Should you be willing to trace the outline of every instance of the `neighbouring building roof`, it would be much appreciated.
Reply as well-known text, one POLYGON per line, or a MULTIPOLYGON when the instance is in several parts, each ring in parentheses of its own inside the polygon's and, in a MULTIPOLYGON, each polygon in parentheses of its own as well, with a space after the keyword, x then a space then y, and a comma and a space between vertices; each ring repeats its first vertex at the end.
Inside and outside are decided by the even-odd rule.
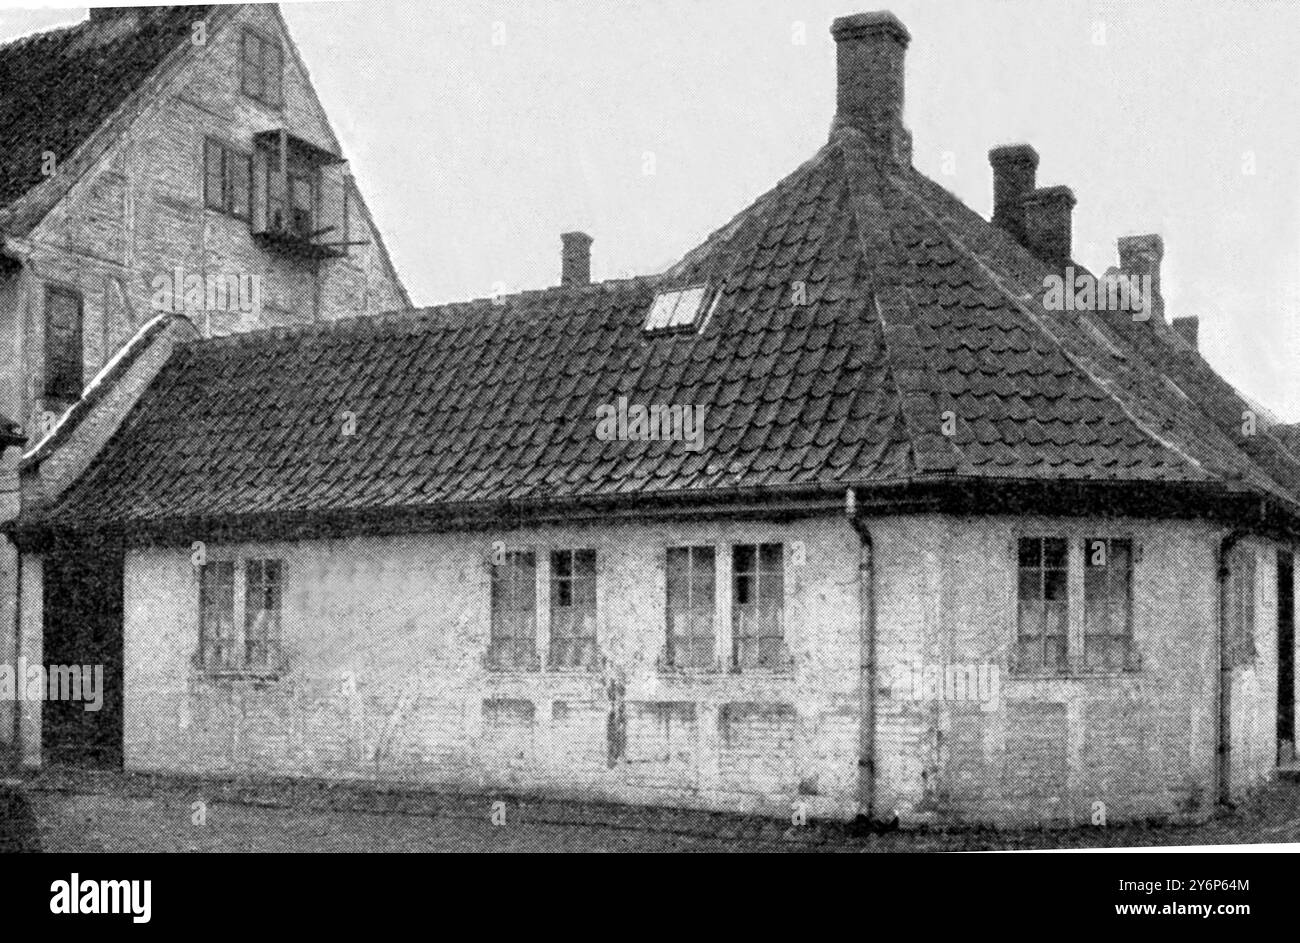
POLYGON ((110 18, 111 10, 76 25, 35 34, 0 46, 0 207, 8 205, 47 178, 44 155, 51 152, 59 163, 66 161, 105 122, 170 54, 192 39, 192 25, 209 15, 210 6, 139 7, 138 28, 123 29, 110 18))
POLYGON ((1139 335, 1097 315, 1045 310, 1040 303, 1045 266, 1013 240, 913 169, 878 160, 860 131, 841 128, 817 155, 662 276, 527 293, 394 316, 196 341, 179 349, 87 473, 40 516, 46 526, 82 527, 309 511, 354 511, 620 496, 714 495, 954 480, 1197 484, 1251 491, 1294 506, 1300 465, 1266 432, 1254 443, 1241 436, 1239 398, 1167 326, 1152 320, 1139 335), (602 441, 595 436, 597 408, 623 397, 636 404, 706 405, 704 447, 693 453, 681 442, 602 441), (719 296, 701 331, 647 333, 642 327, 657 291, 702 283, 719 296), (947 414, 956 418, 951 438, 939 431, 947 414), (342 434, 347 413, 355 417, 355 435, 342 434))

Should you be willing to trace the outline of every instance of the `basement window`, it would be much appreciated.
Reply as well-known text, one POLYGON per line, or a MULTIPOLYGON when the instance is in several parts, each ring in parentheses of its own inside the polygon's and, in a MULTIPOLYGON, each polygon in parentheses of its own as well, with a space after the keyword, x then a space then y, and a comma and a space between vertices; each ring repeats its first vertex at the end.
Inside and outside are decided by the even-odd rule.
POLYGON ((660 292, 655 298, 643 328, 648 332, 676 330, 688 330, 696 327, 703 309, 706 290, 706 286, 700 285, 678 290, 660 292))

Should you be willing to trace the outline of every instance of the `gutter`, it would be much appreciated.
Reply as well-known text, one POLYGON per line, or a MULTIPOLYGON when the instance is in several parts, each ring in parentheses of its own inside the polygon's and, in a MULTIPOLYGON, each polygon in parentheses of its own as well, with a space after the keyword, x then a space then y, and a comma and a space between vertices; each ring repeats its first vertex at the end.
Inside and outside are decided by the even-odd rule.
POLYGON ((1217 664, 1215 697, 1216 711, 1216 745, 1213 775, 1216 803, 1222 806, 1231 806, 1231 697, 1231 668, 1228 664, 1228 618, 1229 572, 1228 556, 1247 532, 1240 529, 1232 529, 1222 538, 1218 546, 1217 563, 1218 615, 1217 624, 1217 664))
POLYGON ((849 487, 845 494, 845 512, 850 524, 858 534, 860 543, 858 566, 859 632, 860 656, 859 700, 861 723, 859 737, 858 779, 859 797, 859 820, 869 828, 877 826, 876 803, 877 795, 876 694, 877 656, 874 545, 866 522, 859 516, 855 489, 849 487))

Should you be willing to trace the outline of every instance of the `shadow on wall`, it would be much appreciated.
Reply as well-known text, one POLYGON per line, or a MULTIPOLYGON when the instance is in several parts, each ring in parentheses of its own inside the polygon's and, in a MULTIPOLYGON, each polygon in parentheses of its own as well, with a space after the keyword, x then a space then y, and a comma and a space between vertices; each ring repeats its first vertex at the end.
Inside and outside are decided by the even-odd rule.
POLYGON ((0 853, 40 852, 39 836, 35 816, 28 798, 17 783, 0 781, 0 853))

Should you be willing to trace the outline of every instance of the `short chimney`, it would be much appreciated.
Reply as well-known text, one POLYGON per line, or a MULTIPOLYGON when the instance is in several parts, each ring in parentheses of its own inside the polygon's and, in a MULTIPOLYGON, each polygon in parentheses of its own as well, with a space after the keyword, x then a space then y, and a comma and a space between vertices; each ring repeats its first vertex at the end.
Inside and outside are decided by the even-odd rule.
POLYGON ((993 172, 994 208, 992 222, 1003 229, 1022 245, 1026 244, 1024 199, 1035 190, 1036 170, 1040 157, 1033 147, 1027 144, 1016 144, 997 147, 989 151, 989 159, 993 172))
POLYGON ((1148 310, 1152 319, 1164 321, 1164 304, 1161 290, 1160 273, 1164 250, 1162 237, 1157 234, 1134 235, 1118 239, 1118 250, 1121 272, 1126 276, 1139 278, 1144 288, 1149 284, 1148 310))
POLYGON ((1198 349, 1198 337, 1199 319, 1195 316, 1182 316, 1173 318, 1171 324, 1174 331, 1188 344, 1194 349, 1198 349))
POLYGON ((593 238, 584 232, 570 232, 561 234, 562 246, 562 265, 561 286, 585 285, 590 283, 590 248, 593 238))
POLYGON ((1077 201, 1068 186, 1053 186, 1034 190, 1023 199, 1025 238, 1025 246, 1045 263, 1054 267, 1063 267, 1070 261, 1072 249, 1072 210, 1077 201))
POLYGON ((831 31, 837 46, 837 109, 832 131, 847 127, 864 132, 878 153, 896 164, 911 165, 911 134, 903 127, 905 53, 911 36, 901 22, 890 12, 880 11, 841 17, 834 20, 831 31))

